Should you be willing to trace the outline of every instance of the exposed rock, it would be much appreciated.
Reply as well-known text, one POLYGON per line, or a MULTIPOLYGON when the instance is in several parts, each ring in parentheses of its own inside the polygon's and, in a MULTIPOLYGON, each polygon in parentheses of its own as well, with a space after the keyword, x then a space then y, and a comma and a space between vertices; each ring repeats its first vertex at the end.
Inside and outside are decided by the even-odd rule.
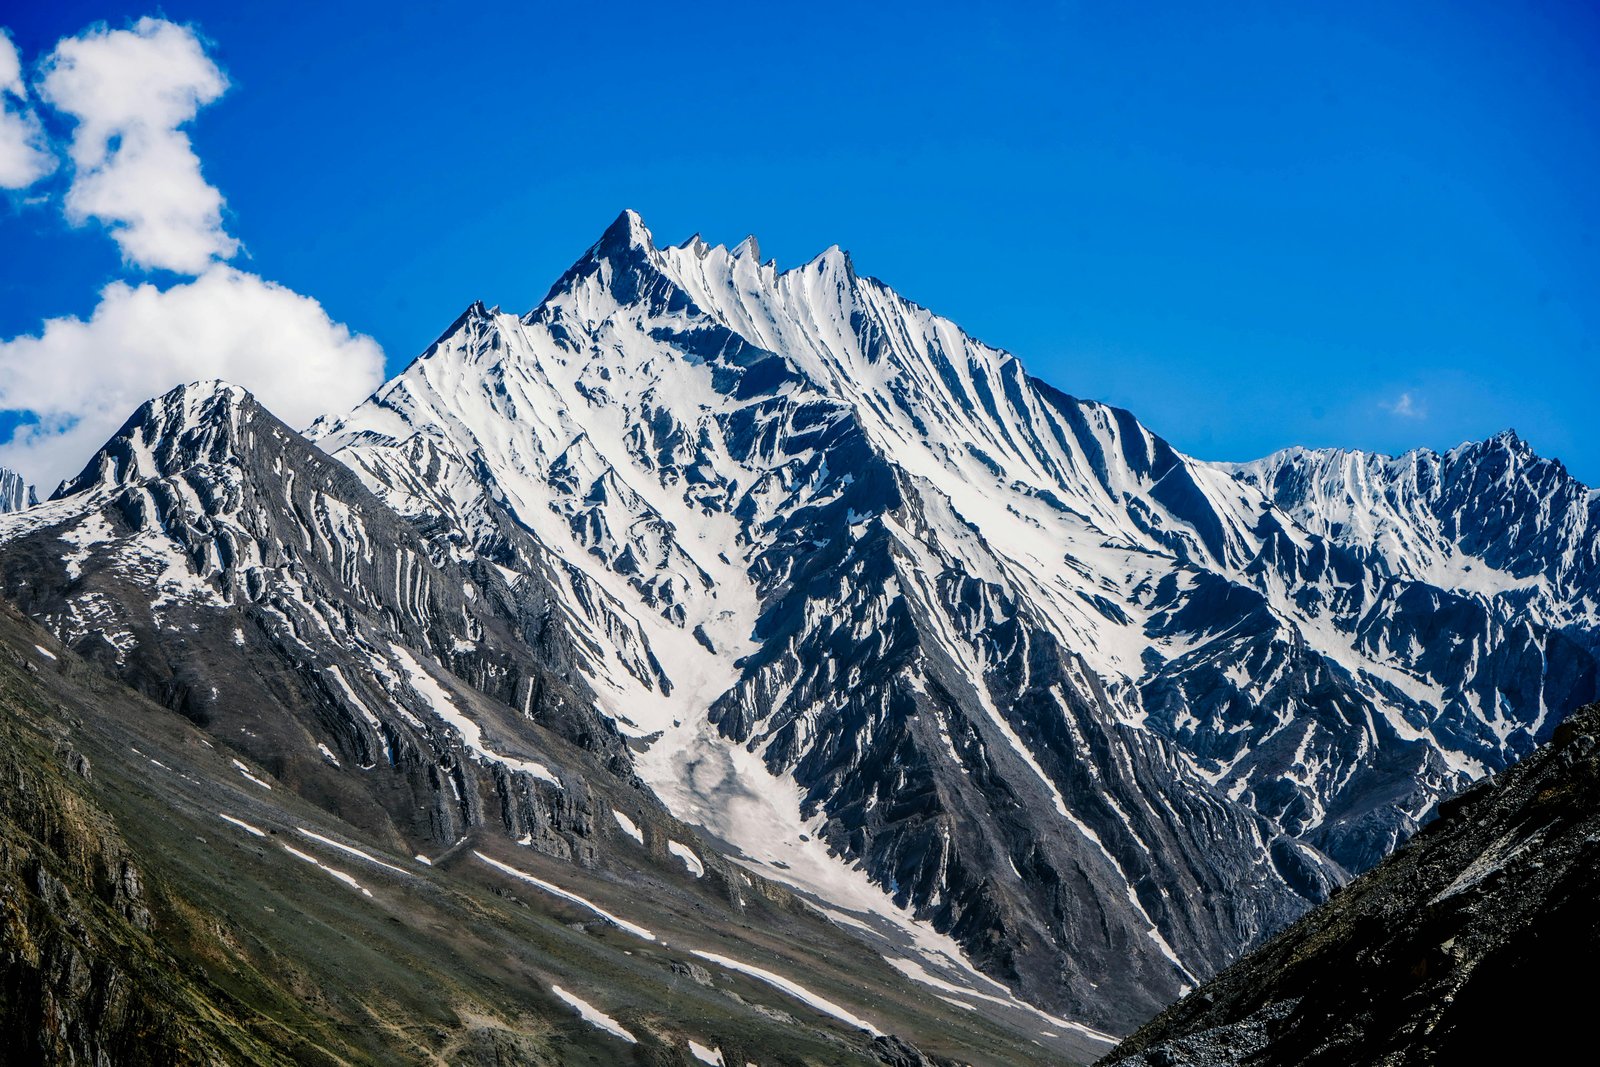
POLYGON ((672 965, 673 972, 689 978, 697 984, 708 987, 713 984, 711 973, 700 965, 691 961, 674 961, 672 965))

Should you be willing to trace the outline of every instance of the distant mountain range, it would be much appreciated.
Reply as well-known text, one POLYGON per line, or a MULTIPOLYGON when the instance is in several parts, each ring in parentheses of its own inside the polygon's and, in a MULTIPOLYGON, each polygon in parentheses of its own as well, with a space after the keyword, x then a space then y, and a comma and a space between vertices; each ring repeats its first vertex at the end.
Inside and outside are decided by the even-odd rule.
POLYGON ((1125 1033, 1394 850, 1456 789, 1527 754, 1575 708, 1600 696, 1600 497, 1509 433, 1439 455, 1290 450, 1247 465, 1185 457, 1123 410, 1069 396, 871 277, 836 247, 787 272, 761 260, 757 244, 660 246, 628 211, 523 315, 473 305, 420 357, 359 407, 295 433, 235 386, 197 382, 150 402, 49 502, 0 517, 0 590, 74 652, 187 718, 246 767, 397 851, 432 856, 491 834, 502 857, 524 854, 627 874, 639 848, 721 887, 712 926, 730 925, 751 878, 796 894, 914 981, 981 1010, 1047 1011, 1054 1053, 1081 1059, 1107 1047, 1091 1030, 1125 1033))

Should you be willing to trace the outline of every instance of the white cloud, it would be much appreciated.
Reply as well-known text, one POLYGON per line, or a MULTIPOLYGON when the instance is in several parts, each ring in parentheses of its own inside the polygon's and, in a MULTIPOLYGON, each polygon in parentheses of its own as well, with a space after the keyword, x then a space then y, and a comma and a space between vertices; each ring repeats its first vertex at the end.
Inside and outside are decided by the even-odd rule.
POLYGON ((239 244, 223 230, 221 193, 205 181, 188 135, 180 130, 202 107, 218 98, 229 86, 225 75, 207 56, 199 38, 187 27, 146 16, 128 30, 113 30, 102 25, 60 41, 45 63, 39 90, 42 99, 77 122, 68 153, 75 170, 65 203, 67 217, 77 225, 93 219, 106 223, 128 263, 198 275, 215 259, 231 258, 239 244))
MULTIPOLYGON (((47 319, 37 334, 0 342, 0 409, 32 416, 0 450, 0 462, 47 488, 74 474, 141 403, 179 384, 218 377, 252 390, 272 412, 298 428, 319 415, 352 407, 382 382, 384 359, 377 343, 331 320, 316 300, 217 262, 233 255, 238 243, 222 229, 222 195, 205 181, 183 125, 227 89, 227 81, 192 30, 163 20, 143 18, 130 29, 112 30, 102 25, 60 41, 45 63, 38 87, 41 100, 77 121, 69 151, 74 170, 64 204, 70 221, 102 221, 130 264, 194 274, 194 280, 168 285, 111 283, 89 318, 47 319)), ((14 47, 0 34, 0 94, 22 98, 25 89, 14 47)))
POLYGON ((24 189, 52 172, 57 164, 54 156, 48 151, 40 124, 27 105, 27 92, 21 73, 20 57, 7 31, 0 27, 0 188, 14 190, 24 189))
POLYGON ((111 283, 89 319, 62 318, 45 321, 41 334, 0 342, 0 409, 33 411, 39 422, 23 426, 9 443, 0 446, 0 464, 19 471, 48 491, 61 479, 73 475, 141 403, 181 383, 219 377, 252 390, 268 409, 297 429, 324 412, 346 410, 368 395, 383 379, 383 353, 375 341, 331 320, 317 301, 233 268, 217 264, 192 281, 161 289, 151 284, 111 283))
POLYGON ((1403 392, 1394 401, 1382 403, 1380 406, 1395 416, 1400 418, 1419 419, 1425 418, 1427 414, 1426 407, 1409 392, 1403 392))

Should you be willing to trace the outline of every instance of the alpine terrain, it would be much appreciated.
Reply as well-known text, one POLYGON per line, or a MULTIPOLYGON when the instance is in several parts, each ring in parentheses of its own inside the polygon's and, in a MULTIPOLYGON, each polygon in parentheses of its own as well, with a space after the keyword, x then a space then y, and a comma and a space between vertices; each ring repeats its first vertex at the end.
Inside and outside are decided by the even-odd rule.
POLYGON ((385 864, 467 894, 494 878, 543 909, 581 898, 644 951, 665 929, 679 956, 596 971, 559 952, 517 964, 552 985, 588 981, 587 1007, 638 1043, 692 1050, 653 1004, 663 967, 689 963, 718 985, 776 976, 817 1046, 905 1063, 925 1054, 989 1063, 1089 1059, 1416 834, 1444 797, 1527 754, 1600 690, 1600 497, 1510 433, 1440 455, 1291 450, 1247 465, 1201 462, 1178 452, 1124 411, 1069 396, 857 269, 838 247, 782 272, 756 246, 661 245, 626 211, 526 314, 472 305, 411 365, 358 407, 295 433, 236 386, 196 382, 149 402, 50 501, 0 517, 0 591, 70 655, 179 715, 185 745, 256 791, 245 821, 327 818, 385 864))

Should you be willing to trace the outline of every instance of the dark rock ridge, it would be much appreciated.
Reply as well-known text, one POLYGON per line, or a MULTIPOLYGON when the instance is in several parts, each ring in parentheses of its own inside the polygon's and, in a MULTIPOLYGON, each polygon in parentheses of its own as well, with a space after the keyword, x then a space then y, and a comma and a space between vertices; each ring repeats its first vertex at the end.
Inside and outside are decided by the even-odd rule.
POLYGON ((417 847, 452 843, 486 820, 565 852, 561 825, 583 819, 581 776, 566 790, 557 770, 538 763, 552 735, 577 745, 626 779, 629 755, 574 671, 536 573, 510 583, 489 565, 434 564, 420 535, 367 491, 347 469, 323 455, 235 386, 198 382, 145 404, 72 481, 45 505, 17 517, 0 563, 3 591, 75 651, 205 728, 240 756, 358 825, 395 834, 417 847), (441 713, 474 719, 483 736, 469 738, 447 724, 441 713))
POLYGON ((1584 968, 1600 949, 1600 709, 1599 704, 1574 715, 1556 729, 1550 742, 1514 767, 1443 803, 1439 816, 1401 850, 1284 932, 1161 1014, 1101 1061, 1103 1067, 1269 1067, 1275 1065, 1557 1062, 1587 1045, 1590 990, 1584 968))

